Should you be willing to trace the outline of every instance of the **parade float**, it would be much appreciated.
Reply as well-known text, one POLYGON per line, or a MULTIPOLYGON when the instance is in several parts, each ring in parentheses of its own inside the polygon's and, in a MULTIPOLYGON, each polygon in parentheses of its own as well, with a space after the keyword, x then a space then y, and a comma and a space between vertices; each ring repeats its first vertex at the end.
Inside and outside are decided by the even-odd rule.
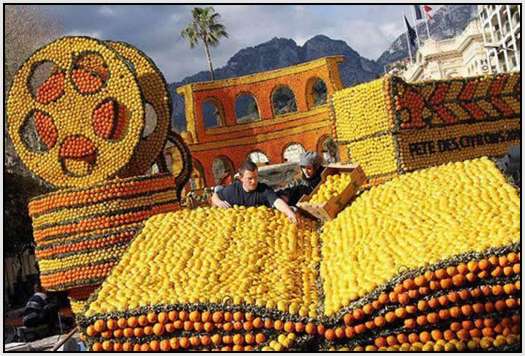
MULTIPOLYGON (((328 222, 305 219, 301 225, 294 225, 280 212, 265 207, 221 209, 208 207, 181 208, 177 192, 191 172, 191 157, 179 139, 183 161, 178 179, 171 174, 144 175, 161 150, 167 134, 163 133, 149 145, 144 138, 145 97, 163 107, 170 102, 164 85, 148 87, 140 78, 139 60, 114 43, 70 36, 52 43, 33 55, 17 74, 7 102, 8 130, 25 165, 58 189, 54 193, 34 198, 29 205, 43 286, 50 290, 68 290, 72 299, 88 301, 76 307, 77 322, 89 351, 166 351, 181 350, 264 351, 305 350, 372 351, 501 351, 521 349, 520 220, 520 194, 489 157, 505 153, 508 144, 519 142, 521 91, 519 74, 413 84, 389 77, 333 93, 333 133, 353 163, 360 164, 370 184, 357 184, 350 174, 328 175, 308 200, 322 206, 351 187, 352 199, 328 222), (57 68, 34 96, 26 84, 35 64, 51 59, 57 68), (28 150, 22 134, 30 117, 45 149, 37 153, 28 150), (473 137, 467 146, 461 136, 473 137), (455 107, 459 115, 446 115, 455 107), (440 153, 443 144, 451 149, 440 153)), ((157 70, 145 76, 161 77, 157 70)))
POLYGON ((67 291, 74 311, 79 311, 87 298, 104 279, 118 260, 144 220, 155 214, 178 209, 180 190, 191 169, 188 149, 178 135, 170 131, 171 102, 164 78, 153 62, 146 55, 130 45, 120 42, 106 42, 84 37, 67 37, 52 42, 34 53, 21 67, 15 77, 7 103, 8 130, 16 150, 23 162, 30 170, 57 189, 49 194, 36 197, 29 202, 28 210, 33 222, 33 229, 42 286, 49 291, 67 291), (177 178, 171 174, 145 175, 165 145, 168 135, 180 146, 183 165, 177 178), (152 115, 152 124, 146 121, 148 115, 152 115))

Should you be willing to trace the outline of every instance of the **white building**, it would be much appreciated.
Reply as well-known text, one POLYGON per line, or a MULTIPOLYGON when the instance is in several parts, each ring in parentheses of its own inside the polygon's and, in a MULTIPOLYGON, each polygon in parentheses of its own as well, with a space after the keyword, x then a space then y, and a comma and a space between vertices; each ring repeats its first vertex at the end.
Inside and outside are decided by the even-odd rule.
POLYGON ((479 21, 473 19, 461 34, 453 38, 438 41, 431 39, 425 40, 414 55, 415 61, 407 66, 407 69, 400 74, 406 81, 411 82, 427 80, 432 80, 447 79, 457 77, 464 77, 475 76, 489 73, 488 63, 479 21))
POLYGON ((521 5, 519 4, 499 5, 478 5, 478 14, 480 21, 486 54, 490 64, 490 71, 493 73, 516 71, 520 70, 521 37, 520 16, 521 5))

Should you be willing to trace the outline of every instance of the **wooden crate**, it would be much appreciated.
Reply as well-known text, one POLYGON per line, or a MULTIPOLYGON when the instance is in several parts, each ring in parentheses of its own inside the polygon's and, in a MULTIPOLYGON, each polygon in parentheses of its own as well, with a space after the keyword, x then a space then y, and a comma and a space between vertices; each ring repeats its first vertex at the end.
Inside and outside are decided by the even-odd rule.
POLYGON ((365 173, 359 165, 329 164, 323 171, 321 175, 321 183, 315 188, 313 192, 308 195, 304 195, 297 204, 299 208, 308 214, 314 216, 322 221, 326 221, 334 219, 340 211, 344 209, 348 204, 356 195, 363 184, 366 184, 367 180, 365 173), (341 194, 333 197, 329 200, 321 205, 315 204, 310 204, 309 201, 318 190, 322 184, 326 182, 328 176, 345 172, 350 172, 351 176, 351 181, 341 194))

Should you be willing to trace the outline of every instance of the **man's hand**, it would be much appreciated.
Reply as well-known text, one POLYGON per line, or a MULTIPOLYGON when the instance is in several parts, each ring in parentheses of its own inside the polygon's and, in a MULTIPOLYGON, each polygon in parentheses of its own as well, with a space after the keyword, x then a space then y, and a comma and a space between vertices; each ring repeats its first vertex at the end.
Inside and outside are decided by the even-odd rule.
POLYGON ((217 194, 215 192, 212 196, 212 205, 221 208, 231 208, 231 206, 227 201, 221 200, 217 194))
POLYGON ((291 214, 287 215, 287 216, 290 221, 291 222, 297 225, 299 221, 299 220, 295 213, 292 212, 291 214))
POLYGON ((231 208, 231 206, 227 201, 219 200, 216 205, 218 206, 216 207, 223 208, 231 208))
POLYGON ((279 198, 275 201, 274 206, 277 209, 285 214, 292 223, 297 224, 298 224, 299 220, 297 217, 296 213, 291 209, 285 201, 279 198))

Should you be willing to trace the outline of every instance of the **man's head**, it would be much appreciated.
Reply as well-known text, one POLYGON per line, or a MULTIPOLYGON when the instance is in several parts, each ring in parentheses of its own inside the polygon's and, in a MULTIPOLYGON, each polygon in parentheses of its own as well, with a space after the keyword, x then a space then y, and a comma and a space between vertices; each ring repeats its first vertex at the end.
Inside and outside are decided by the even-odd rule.
POLYGON ((244 190, 248 192, 256 189, 258 182, 258 170, 256 165, 251 161, 247 160, 240 166, 239 171, 239 178, 242 184, 244 190))
POLYGON ((304 175, 308 178, 314 176, 321 166, 322 161, 320 156, 315 152, 303 152, 300 157, 300 165, 304 175))

